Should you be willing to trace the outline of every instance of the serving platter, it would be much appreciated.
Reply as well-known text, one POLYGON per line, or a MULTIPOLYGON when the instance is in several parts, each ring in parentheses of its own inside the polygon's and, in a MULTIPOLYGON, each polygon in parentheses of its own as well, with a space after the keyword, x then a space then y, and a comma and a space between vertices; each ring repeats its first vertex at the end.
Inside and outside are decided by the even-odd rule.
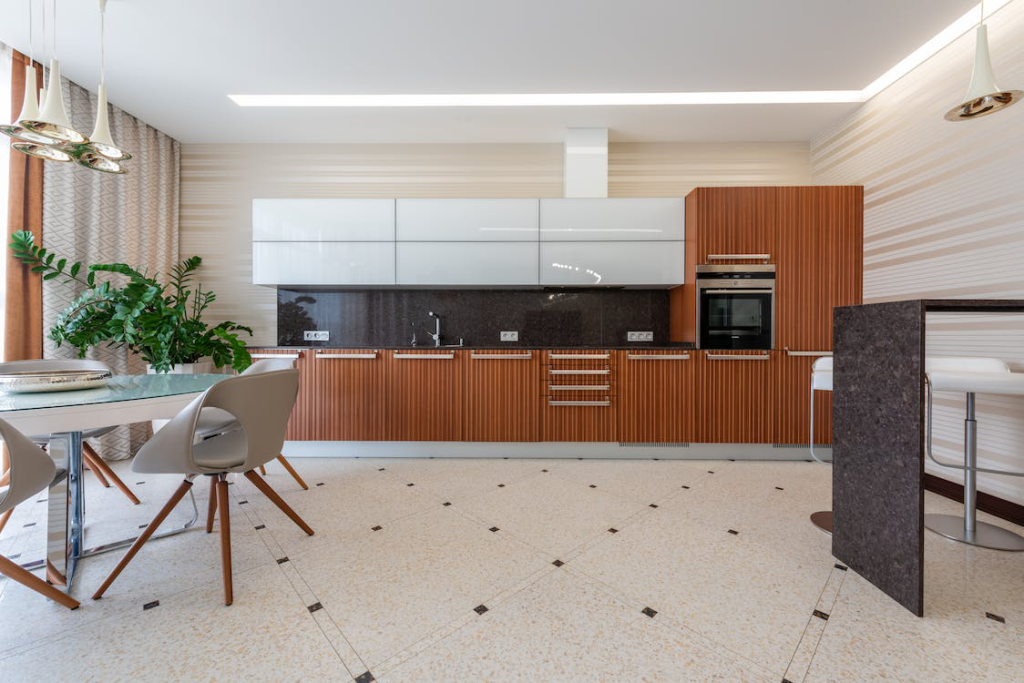
POLYGON ((81 390, 105 386, 106 382, 113 374, 108 370, 54 370, 52 371, 25 371, 5 373, 0 373, 0 391, 15 393, 36 393, 81 390))

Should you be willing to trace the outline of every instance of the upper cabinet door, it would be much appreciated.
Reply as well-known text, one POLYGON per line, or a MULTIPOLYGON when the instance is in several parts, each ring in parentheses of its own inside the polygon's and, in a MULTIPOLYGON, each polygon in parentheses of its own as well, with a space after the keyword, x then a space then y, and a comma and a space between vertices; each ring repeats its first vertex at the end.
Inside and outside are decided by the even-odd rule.
POLYGON ((395 240, 395 199, 253 199, 253 241, 359 241, 382 242, 395 240))
POLYGON ((396 282, 400 285, 433 286, 536 286, 538 282, 538 266, 537 243, 516 243, 498 244, 482 242, 398 242, 396 246, 396 282))
POLYGON ((252 264, 253 284, 286 286, 293 285, 371 286, 395 285, 395 244, 391 242, 252 242, 253 258, 252 264))
POLYGON ((647 199, 643 198, 585 199, 540 199, 540 232, 542 241, 683 241, 685 232, 685 200, 681 198, 647 199))
POLYGON ((603 286, 668 287, 682 284, 684 280, 684 242, 542 242, 540 246, 540 284, 563 286, 603 286))
POLYGON ((708 256, 739 255, 758 255, 767 254, 773 262, 777 255, 778 220, 777 205, 779 187, 728 187, 724 188, 699 188, 694 191, 698 215, 695 221, 698 264, 719 261, 708 256))
POLYGON ((538 241, 538 199, 397 199, 397 240, 402 241, 457 241, 461 242, 482 241, 538 241))

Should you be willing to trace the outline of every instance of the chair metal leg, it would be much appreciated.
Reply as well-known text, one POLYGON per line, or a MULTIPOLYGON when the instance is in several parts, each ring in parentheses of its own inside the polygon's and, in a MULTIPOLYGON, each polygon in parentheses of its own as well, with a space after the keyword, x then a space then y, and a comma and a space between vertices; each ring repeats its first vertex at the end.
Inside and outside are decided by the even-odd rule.
POLYGON ((6 557, 0 556, 0 573, 36 592, 72 610, 76 609, 80 606, 79 602, 70 596, 34 575, 6 557))
POLYGON ((83 449, 83 455, 84 467, 93 473, 103 488, 110 488, 111 485, 104 475, 102 470, 93 463, 91 454, 83 449))
POLYGON ((249 480, 280 509, 308 535, 313 535, 314 531, 305 522, 254 470, 249 470, 243 474, 249 480))
POLYGON ((230 522, 228 496, 228 483, 225 474, 217 477, 217 497, 220 510, 220 536, 224 590, 224 604, 229 607, 233 601, 233 591, 231 557, 230 522))
MULTIPOLYGON (((833 530, 833 515, 831 510, 814 512, 810 515, 810 519, 813 525, 831 536, 833 530)), ((825 464, 831 464, 818 457, 814 449, 814 404, 815 390, 812 376, 810 394, 810 440, 809 445, 812 458, 816 461, 825 464)))
POLYGON ((925 527, 945 537, 964 543, 990 549, 1010 551, 1024 551, 1024 538, 1006 529, 977 520, 977 429, 975 399, 975 392, 967 393, 967 405, 965 421, 964 511, 962 519, 954 515, 936 514, 925 514, 925 527))
POLYGON ((310 489, 301 477, 285 458, 281 453, 276 458, 291 476, 295 479, 302 489, 306 490, 310 489))
POLYGON ((210 479, 211 483, 208 507, 208 511, 206 527, 206 533, 212 533, 213 527, 218 505, 217 504, 217 496, 219 476, 211 476, 210 479))
POLYGON ((98 454, 87 442, 83 441, 82 445, 83 453, 83 457, 88 456, 87 459, 94 472, 98 473, 102 472, 103 476, 108 479, 135 505, 139 505, 140 501, 124 482, 119 478, 113 470, 98 454))
POLYGON ((193 484, 191 478, 184 480, 180 486, 139 537, 135 541, 120 561, 92 596, 94 600, 100 599, 114 581, 131 561, 141 548, 191 488, 193 484))

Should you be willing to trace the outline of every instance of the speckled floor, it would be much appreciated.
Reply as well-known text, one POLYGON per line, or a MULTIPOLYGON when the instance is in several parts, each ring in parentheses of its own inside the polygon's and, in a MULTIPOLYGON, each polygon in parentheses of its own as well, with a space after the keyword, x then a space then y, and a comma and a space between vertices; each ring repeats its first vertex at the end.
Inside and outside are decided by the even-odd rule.
MULTIPOLYGON (((0 681, 232 681, 611 681, 1019 681, 1024 667, 1024 555, 979 550, 926 534, 926 617, 918 620, 831 557, 829 538, 809 525, 808 513, 829 507, 830 470, 812 463, 662 461, 297 459, 293 462, 312 487, 303 492, 276 463, 267 478, 318 532, 308 538, 243 479, 231 486, 235 600, 232 607, 222 606, 218 535, 192 532, 150 543, 100 602, 87 598, 120 556, 120 552, 85 559, 73 590, 84 606, 71 613, 9 581, 0 579, 0 681)), ((152 517, 180 479, 133 474, 120 462, 116 466, 144 502, 136 508, 88 476, 89 545, 127 536, 152 517)), ((0 552, 25 562, 42 553, 45 504, 32 502, 18 509, 0 539, 0 552)), ((928 510, 958 512, 959 506, 929 494, 928 510)), ((184 503, 167 524, 178 523, 192 512, 184 503)), ((206 486, 196 486, 201 508, 206 505, 206 486)))

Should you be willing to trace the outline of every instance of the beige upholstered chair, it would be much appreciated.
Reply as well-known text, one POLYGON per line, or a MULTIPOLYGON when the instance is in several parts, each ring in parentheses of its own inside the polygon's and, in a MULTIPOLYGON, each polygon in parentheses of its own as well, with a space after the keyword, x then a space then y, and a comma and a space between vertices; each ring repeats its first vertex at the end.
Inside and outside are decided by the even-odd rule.
POLYGON ((92 597, 99 599, 192 486, 195 478, 201 475, 211 477, 210 508, 207 530, 211 532, 214 515, 219 511, 225 604, 230 605, 233 599, 227 474, 240 472, 248 479, 305 532, 312 536, 313 531, 254 470, 280 454, 288 419, 297 395, 299 371, 288 369, 228 378, 211 387, 162 428, 137 454, 132 464, 132 471, 163 474, 185 474, 185 479, 175 493, 146 528, 92 597), (201 440, 197 439, 196 429, 202 412, 210 408, 225 411, 239 424, 239 428, 201 440))
MULTIPOLYGON (((10 460, 9 483, 5 486, 0 486, 0 513, 6 513, 22 502, 29 499, 48 487, 53 480, 56 470, 53 460, 39 447, 19 431, 5 421, 0 420, 0 435, 7 449, 10 460)), ((44 581, 9 559, 0 555, 0 573, 70 609, 76 609, 80 603, 44 581)))
MULTIPOLYGON (((133 504, 139 504, 139 500, 130 489, 116 474, 85 439, 95 438, 112 431, 114 426, 83 431, 82 454, 84 463, 96 476, 99 481, 105 488, 109 488, 112 482, 133 504)), ((94 370, 109 371, 110 367, 99 361, 83 359, 45 359, 36 360, 13 361, 0 363, 0 373, 17 372, 68 370, 94 370)), ((48 435, 29 435, 30 439, 37 444, 45 447, 48 442, 48 435)))
MULTIPOLYGON (((206 408, 201 412, 196 431, 197 437, 203 439, 237 429, 240 425, 232 416, 224 411, 214 408, 206 408)), ((245 376, 267 372, 294 368, 294 360, 282 358, 280 359, 262 359, 255 362, 241 374, 245 376)), ((307 484, 282 454, 278 454, 276 459, 304 490, 309 490, 307 484)), ((261 465, 259 473, 266 475, 265 468, 261 465)))

